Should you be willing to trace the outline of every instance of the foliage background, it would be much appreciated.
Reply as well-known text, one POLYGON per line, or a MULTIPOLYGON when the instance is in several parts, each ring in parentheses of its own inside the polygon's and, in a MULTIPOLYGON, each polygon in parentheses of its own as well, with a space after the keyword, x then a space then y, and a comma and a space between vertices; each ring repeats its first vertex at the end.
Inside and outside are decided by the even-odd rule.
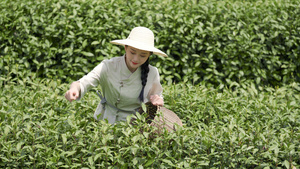
POLYGON ((112 0, 43 0, 39 1, 25 0, 1 0, 0 5, 0 73, 11 79, 30 76, 68 80, 76 80, 88 72, 104 59, 122 55, 124 51, 121 47, 110 44, 110 40, 126 38, 133 27, 138 26, 146 26, 153 30, 156 36, 156 46, 168 54, 169 58, 152 57, 151 63, 159 68, 163 82, 170 84, 174 82, 188 81, 197 84, 204 81, 208 84, 222 88, 226 86, 238 86, 247 81, 252 81, 259 85, 278 86, 300 81, 300 16, 300 0, 278 0, 240 1, 230 0, 221 1, 195 0, 190 1, 184 0, 175 1, 171 0, 158 1, 152 0, 130 1, 112 0))

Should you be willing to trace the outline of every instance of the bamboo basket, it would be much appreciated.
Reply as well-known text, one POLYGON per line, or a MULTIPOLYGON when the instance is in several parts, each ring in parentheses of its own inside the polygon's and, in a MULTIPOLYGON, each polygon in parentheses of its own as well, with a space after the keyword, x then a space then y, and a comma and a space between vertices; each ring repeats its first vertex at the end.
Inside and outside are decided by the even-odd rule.
POLYGON ((180 118, 172 111, 164 107, 156 106, 155 106, 150 102, 148 102, 144 105, 146 105, 146 112, 140 107, 138 111, 141 114, 146 113, 147 114, 146 118, 146 122, 152 126, 158 127, 157 128, 157 133, 161 133, 164 127, 167 131, 172 132, 176 130, 176 123, 178 126, 182 126, 182 122, 180 118))

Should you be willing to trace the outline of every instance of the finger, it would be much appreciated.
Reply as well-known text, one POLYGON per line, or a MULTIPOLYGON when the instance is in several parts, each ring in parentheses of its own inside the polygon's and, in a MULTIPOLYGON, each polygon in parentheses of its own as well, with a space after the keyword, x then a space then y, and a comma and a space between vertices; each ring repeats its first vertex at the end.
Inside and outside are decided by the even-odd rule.
POLYGON ((72 95, 74 97, 72 97, 74 100, 78 98, 79 96, 79 92, 78 91, 74 91, 72 95))
POLYGON ((79 96, 79 92, 76 92, 76 96, 75 94, 76 100, 79 96))
POLYGON ((65 97, 68 101, 69 99, 69 94, 68 90, 65 94, 65 97))
POLYGON ((156 102, 151 103, 155 106, 157 106, 159 104, 156 102))
POLYGON ((71 102, 75 99, 73 99, 70 91, 67 91, 65 94, 65 98, 70 102, 71 102))
POLYGON ((151 101, 155 101, 158 97, 159 99, 158 95, 151 95, 150 98, 151 101))
POLYGON ((73 93, 71 94, 70 95, 70 100, 72 101, 76 99, 76 97, 74 93, 73 93))
POLYGON ((154 99, 151 101, 153 105, 157 105, 156 106, 160 104, 160 100, 156 98, 157 99, 154 99))
POLYGON ((163 106, 163 100, 164 99, 160 98, 156 101, 157 106, 163 106))
POLYGON ((151 94, 150 99, 153 99, 154 97, 154 95, 152 95, 151 94))

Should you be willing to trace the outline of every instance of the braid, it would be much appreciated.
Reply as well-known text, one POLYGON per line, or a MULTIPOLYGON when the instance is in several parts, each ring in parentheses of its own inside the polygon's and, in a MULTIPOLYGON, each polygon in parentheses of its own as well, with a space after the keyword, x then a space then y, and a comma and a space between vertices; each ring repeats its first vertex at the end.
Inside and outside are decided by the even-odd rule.
POLYGON ((149 69, 149 57, 146 62, 142 65, 141 66, 141 77, 142 85, 142 89, 139 96, 140 101, 143 102, 144 100, 144 89, 147 82, 147 80, 149 69))

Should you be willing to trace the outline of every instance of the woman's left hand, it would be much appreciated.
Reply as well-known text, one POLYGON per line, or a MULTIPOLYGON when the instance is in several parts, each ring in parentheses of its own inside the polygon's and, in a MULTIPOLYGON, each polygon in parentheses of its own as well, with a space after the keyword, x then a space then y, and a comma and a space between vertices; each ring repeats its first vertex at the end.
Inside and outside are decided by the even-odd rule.
POLYGON ((163 98, 158 95, 151 95, 150 98, 151 103, 156 106, 163 106, 164 103, 163 98))

